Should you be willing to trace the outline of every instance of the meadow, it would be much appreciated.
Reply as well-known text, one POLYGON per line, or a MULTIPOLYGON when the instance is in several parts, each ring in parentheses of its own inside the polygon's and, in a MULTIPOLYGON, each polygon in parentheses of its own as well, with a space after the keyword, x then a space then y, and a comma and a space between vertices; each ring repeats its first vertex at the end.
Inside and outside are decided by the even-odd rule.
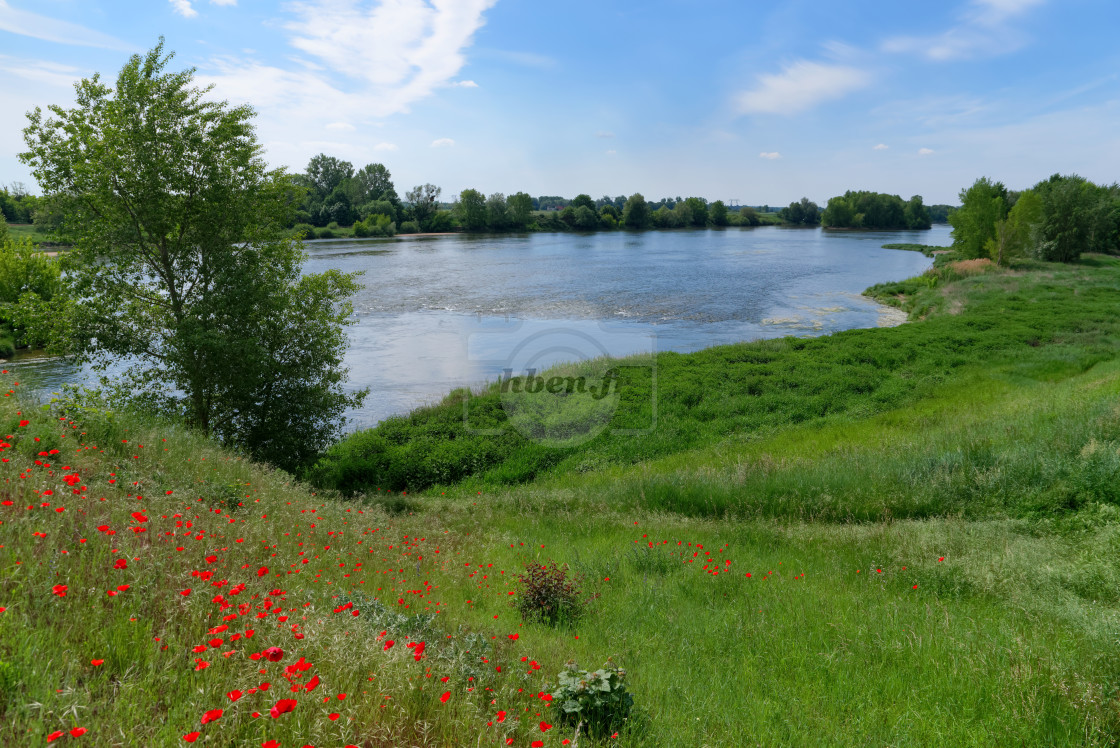
MULTIPOLYGON (((20 392, 17 369, 1 375, 0 632, 0 744, 348 746, 1116 745, 1120 740, 1120 370, 1116 305, 1120 260, 1091 255, 1071 266, 1023 262, 1008 270, 942 258, 928 275, 868 292, 909 312, 914 321, 901 327, 730 346, 658 358, 658 430, 629 442, 608 437, 534 464, 535 447, 510 435, 497 452, 454 478, 413 485, 314 487, 250 462, 172 424, 110 411, 94 398, 72 398, 43 407, 20 392), (591 671, 609 660, 625 670, 634 713, 613 734, 578 734, 551 697, 568 660, 591 671), (568 567, 589 603, 583 617, 554 626, 521 620, 519 573, 552 560, 568 567)), ((439 461, 445 403, 388 425, 396 444, 439 461)), ((618 417, 642 417, 640 367, 618 417)))

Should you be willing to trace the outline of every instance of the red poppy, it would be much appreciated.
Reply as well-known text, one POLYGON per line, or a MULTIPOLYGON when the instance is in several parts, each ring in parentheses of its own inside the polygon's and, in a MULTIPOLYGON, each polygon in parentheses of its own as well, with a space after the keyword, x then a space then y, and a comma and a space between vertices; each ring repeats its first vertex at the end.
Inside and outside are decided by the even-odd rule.
POLYGON ((395 641, 390 639, 391 640, 386 640, 385 644, 383 646, 383 651, 387 651, 389 649, 395 644, 395 641))
POLYGON ((73 737, 80 737, 86 733, 88 729, 84 727, 77 727, 70 730, 70 735, 73 737))
POLYGON ((445 703, 449 700, 451 695, 449 691, 441 695, 440 698, 441 702, 445 703))
POLYGON ((226 694, 229 699, 234 702, 240 699, 244 695, 243 692, 237 689, 234 689, 226 694))
POLYGON ((52 593, 60 597, 66 596, 68 588, 66 585, 57 584, 52 587, 52 593))
POLYGON ((182 736, 182 738, 185 742, 192 743, 196 741, 200 735, 200 732, 196 731, 193 731, 182 736))
POLYGON ((542 732, 546 732, 554 726, 543 721, 539 722, 539 728, 542 732))
POLYGON ((269 573, 269 569, 263 566, 258 569, 258 577, 263 577, 269 573))
POLYGON ((283 649, 273 646, 275 647, 270 647, 264 650, 263 656, 271 662, 278 662, 283 658, 284 654, 283 649))
MULTIPOLYGON (((52 742, 62 736, 64 732, 60 730, 48 734, 47 739, 47 743, 52 742)), ((27 422, 21 422, 21 425, 25 425, 27 422)))
POLYGON ((331 721, 335 721, 341 716, 337 713, 330 713, 329 715, 328 713, 328 717, 331 721))
POLYGON ((123 558, 118 558, 114 563, 114 569, 127 569, 127 561, 123 558))
POLYGON ((297 704, 296 699, 281 699, 270 709, 270 714, 272 718, 277 718, 281 715, 293 711, 297 704))
POLYGON ((217 720, 224 714, 224 710, 220 709, 211 709, 204 714, 201 719, 201 724, 204 725, 217 720))
POLYGON ((95 666, 99 666, 103 664, 104 663, 104 659, 95 659, 91 660, 91 665, 95 666))

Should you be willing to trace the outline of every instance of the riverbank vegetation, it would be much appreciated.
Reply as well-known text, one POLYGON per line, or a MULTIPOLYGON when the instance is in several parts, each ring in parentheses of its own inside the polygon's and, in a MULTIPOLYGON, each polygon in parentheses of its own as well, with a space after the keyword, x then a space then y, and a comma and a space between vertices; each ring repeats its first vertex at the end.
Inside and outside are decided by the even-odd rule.
POLYGON ((916 195, 904 202, 899 196, 867 191, 848 191, 844 195, 831 198, 819 219, 824 228, 859 228, 877 230, 925 230, 931 227, 930 211, 924 206, 922 196, 916 195))
POLYGON ((1046 261, 1069 262, 1076 260, 1084 251, 1120 255, 1120 185, 1100 186, 1076 175, 1066 176, 1056 174, 1023 191, 1010 191, 1000 182, 981 178, 960 193, 962 207, 949 219, 953 227, 954 248, 963 258, 988 258, 1003 266, 1017 257, 1034 257, 1046 261))

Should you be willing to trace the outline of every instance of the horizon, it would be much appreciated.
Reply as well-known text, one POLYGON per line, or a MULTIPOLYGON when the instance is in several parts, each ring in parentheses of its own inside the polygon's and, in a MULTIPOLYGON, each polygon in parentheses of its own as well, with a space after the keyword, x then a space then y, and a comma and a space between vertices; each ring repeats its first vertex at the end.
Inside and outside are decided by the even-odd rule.
POLYGON ((175 0, 141 3, 0 0, 1 96, 7 104, 0 113, 0 182, 22 181, 37 192, 30 170, 18 161, 26 111, 52 104, 72 106, 74 81, 98 73, 111 83, 129 56, 152 48, 161 34, 175 56, 170 69, 196 68, 197 85, 213 84, 217 98, 255 106, 257 131, 269 165, 299 172, 320 151, 355 164, 384 163, 400 192, 427 181, 441 187, 446 201, 464 189, 540 195, 642 195, 653 201, 677 195, 777 207, 806 196, 820 205, 849 189, 922 196, 926 204, 958 204, 957 193, 983 175, 1021 190, 1055 173, 1078 174, 1097 183, 1115 183, 1120 154, 1113 126, 1120 106, 1120 85, 1112 39, 1120 8, 1101 0, 1083 0, 1061 6, 1048 0, 968 0, 934 8, 882 8, 866 0, 837 9, 818 2, 796 2, 753 15, 725 0, 697 9, 669 0, 654 3, 568 4, 561 13, 513 0, 311 0, 254 6, 234 0, 175 0))

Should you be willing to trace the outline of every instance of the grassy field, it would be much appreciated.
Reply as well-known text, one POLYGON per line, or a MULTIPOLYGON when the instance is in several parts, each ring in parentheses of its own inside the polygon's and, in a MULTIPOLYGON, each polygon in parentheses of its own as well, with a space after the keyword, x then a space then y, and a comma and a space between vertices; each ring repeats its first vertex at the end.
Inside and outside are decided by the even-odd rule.
MULTIPOLYGON (((99 745, 216 745, 343 746, 561 746, 577 737, 547 698, 568 659, 592 670, 610 658, 625 669, 636 711, 614 738, 579 736, 579 745, 659 746, 838 745, 1116 745, 1120 739, 1120 368, 1116 342, 1120 262, 1091 257, 1076 267, 1024 265, 1010 271, 944 261, 926 278, 873 291, 924 319, 900 328, 720 348, 679 359, 703 380, 737 363, 756 377, 795 382, 760 411, 733 408, 740 379, 715 380, 727 416, 712 428, 714 406, 696 401, 660 423, 676 436, 634 459, 567 457, 525 481, 492 481, 476 475, 417 494, 371 490, 347 500, 251 464, 171 425, 109 413, 95 407, 39 409, 21 395, 12 373, 3 375, 0 558, 0 744, 38 745, 53 731, 87 728, 80 740, 99 745), (566 563, 594 599, 582 620, 557 627, 523 622, 513 605, 523 594, 516 577, 527 563, 566 563), (804 376, 815 366, 838 384, 820 394, 804 376), (260 655, 270 646, 284 650, 275 663, 260 655), (819 396, 839 404, 818 413, 819 396), (869 376, 862 390, 846 381, 869 376)), ((683 376, 658 378, 665 403, 675 397, 683 376)))

